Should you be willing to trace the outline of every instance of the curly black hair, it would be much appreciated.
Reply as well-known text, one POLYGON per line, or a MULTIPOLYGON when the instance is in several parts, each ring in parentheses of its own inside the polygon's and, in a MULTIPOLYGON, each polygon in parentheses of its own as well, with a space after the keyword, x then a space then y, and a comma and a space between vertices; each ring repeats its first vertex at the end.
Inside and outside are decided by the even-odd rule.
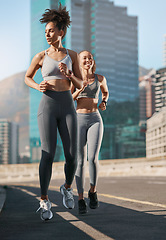
POLYGON ((67 27, 69 27, 71 22, 70 20, 69 11, 66 10, 66 7, 62 7, 61 3, 60 2, 58 10, 54 9, 46 9, 44 14, 42 14, 42 18, 39 20, 42 24, 43 23, 49 24, 47 23, 52 22, 56 23, 56 27, 57 26, 59 30, 63 30, 64 32, 64 34, 62 38, 64 38, 66 34, 67 30, 67 27))

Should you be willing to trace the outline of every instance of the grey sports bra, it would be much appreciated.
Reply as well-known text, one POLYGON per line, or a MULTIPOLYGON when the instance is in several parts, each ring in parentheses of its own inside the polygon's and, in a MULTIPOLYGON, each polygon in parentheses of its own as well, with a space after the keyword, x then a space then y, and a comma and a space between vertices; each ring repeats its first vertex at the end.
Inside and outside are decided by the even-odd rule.
POLYGON ((66 48, 67 54, 62 60, 58 61, 54 60, 53 58, 49 57, 46 50, 45 51, 45 55, 41 71, 42 72, 42 76, 44 80, 60 79, 64 79, 69 80, 64 74, 60 72, 60 70, 58 66, 60 62, 65 63, 70 71, 71 69, 72 71, 72 61, 67 49, 66 48))
POLYGON ((93 83, 92 84, 88 84, 85 88, 84 91, 83 91, 78 95, 77 99, 82 98, 94 98, 98 99, 99 96, 100 86, 98 79, 97 74, 95 74, 95 79, 93 83))

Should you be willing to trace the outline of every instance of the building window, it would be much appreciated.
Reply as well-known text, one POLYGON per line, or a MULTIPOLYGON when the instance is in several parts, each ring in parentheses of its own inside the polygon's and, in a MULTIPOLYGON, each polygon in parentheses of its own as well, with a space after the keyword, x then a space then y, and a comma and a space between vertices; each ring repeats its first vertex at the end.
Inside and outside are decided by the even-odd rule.
POLYGON ((95 35, 92 35, 91 38, 93 41, 95 39, 95 35))
POLYGON ((92 42, 91 45, 93 47, 95 47, 95 42, 92 42))
POLYGON ((161 126, 159 129, 159 134, 161 134, 161 126))
POLYGON ((95 27, 92 27, 91 30, 91 32, 95 32, 96 28, 95 30, 95 27))

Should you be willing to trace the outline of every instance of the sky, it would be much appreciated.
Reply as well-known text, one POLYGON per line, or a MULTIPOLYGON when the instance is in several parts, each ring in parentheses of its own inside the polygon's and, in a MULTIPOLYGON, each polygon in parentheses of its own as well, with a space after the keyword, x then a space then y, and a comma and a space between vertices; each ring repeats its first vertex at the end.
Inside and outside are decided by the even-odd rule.
MULTIPOLYGON (((1 56, 0 61, 0 80, 1 80, 14 74, 27 70, 29 66, 30 62, 30 0, 0 0, 0 7, 1 11, 0 16, 0 27, 1 31, 0 44, 0 52, 1 56)), ((153 68, 158 69, 163 67, 163 48, 164 34, 166 34, 166 1, 162 0, 153 1, 151 0, 114 0, 114 4, 118 6, 126 6, 128 15, 134 16, 138 16, 138 35, 139 65, 149 69, 149 68, 153 68)))

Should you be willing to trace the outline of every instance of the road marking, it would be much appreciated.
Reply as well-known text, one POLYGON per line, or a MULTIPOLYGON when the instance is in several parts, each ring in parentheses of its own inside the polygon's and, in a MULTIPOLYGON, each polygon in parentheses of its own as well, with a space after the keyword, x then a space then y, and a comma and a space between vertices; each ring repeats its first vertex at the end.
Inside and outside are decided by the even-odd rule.
POLYGON ((100 196, 104 196, 104 197, 116 199, 124 201, 132 202, 141 204, 145 205, 149 205, 157 207, 166 208, 166 205, 164 204, 155 203, 146 201, 137 200, 123 197, 120 197, 108 194, 97 194, 100 196))
POLYGON ((166 182, 158 181, 149 181, 146 183, 151 184, 166 184, 166 182))
MULTIPOLYGON (((116 240, 104 234, 87 224, 82 221, 81 221, 76 217, 70 213, 68 212, 54 212, 58 215, 67 221, 69 221, 69 223, 73 225, 95 240, 116 240)), ((37 195, 27 190, 20 187, 12 187, 32 196, 37 196, 37 195)), ((57 205, 53 203, 52 204, 53 208, 55 205, 57 208, 57 205)), ((36 197, 37 200, 40 200, 40 197, 36 197)), ((57 186, 56 189, 58 188, 59 189, 57 186)))
MULTIPOLYGON (((108 194, 98 193, 98 196, 103 196, 108 198, 117 199, 123 201, 125 201, 137 203, 144 205, 149 205, 157 207, 160 207, 166 209, 166 204, 152 203, 154 202, 144 201, 138 200, 122 197, 120 197, 108 194)), ((48 189, 55 190, 59 190, 59 187, 55 186, 50 186, 50 188, 48 189)), ((39 184, 30 184, 28 186, 37 187, 41 187, 40 186, 39 184)), ((77 193, 77 190, 75 189, 72 190, 77 193)), ((23 184, 23 186, 27 186, 26 184, 23 184)), ((84 193, 88 194, 88 192, 86 192, 84 193)))
POLYGON ((37 195, 25 189, 18 187, 11 187, 19 190, 22 190, 20 191, 24 192, 32 196, 36 197, 37 195))
POLYGON ((56 214, 57 214, 70 223, 81 230, 82 231, 91 237, 96 240, 113 240, 115 239, 111 238, 97 230, 82 221, 81 221, 76 217, 70 213, 68 212, 56 212, 56 214))

